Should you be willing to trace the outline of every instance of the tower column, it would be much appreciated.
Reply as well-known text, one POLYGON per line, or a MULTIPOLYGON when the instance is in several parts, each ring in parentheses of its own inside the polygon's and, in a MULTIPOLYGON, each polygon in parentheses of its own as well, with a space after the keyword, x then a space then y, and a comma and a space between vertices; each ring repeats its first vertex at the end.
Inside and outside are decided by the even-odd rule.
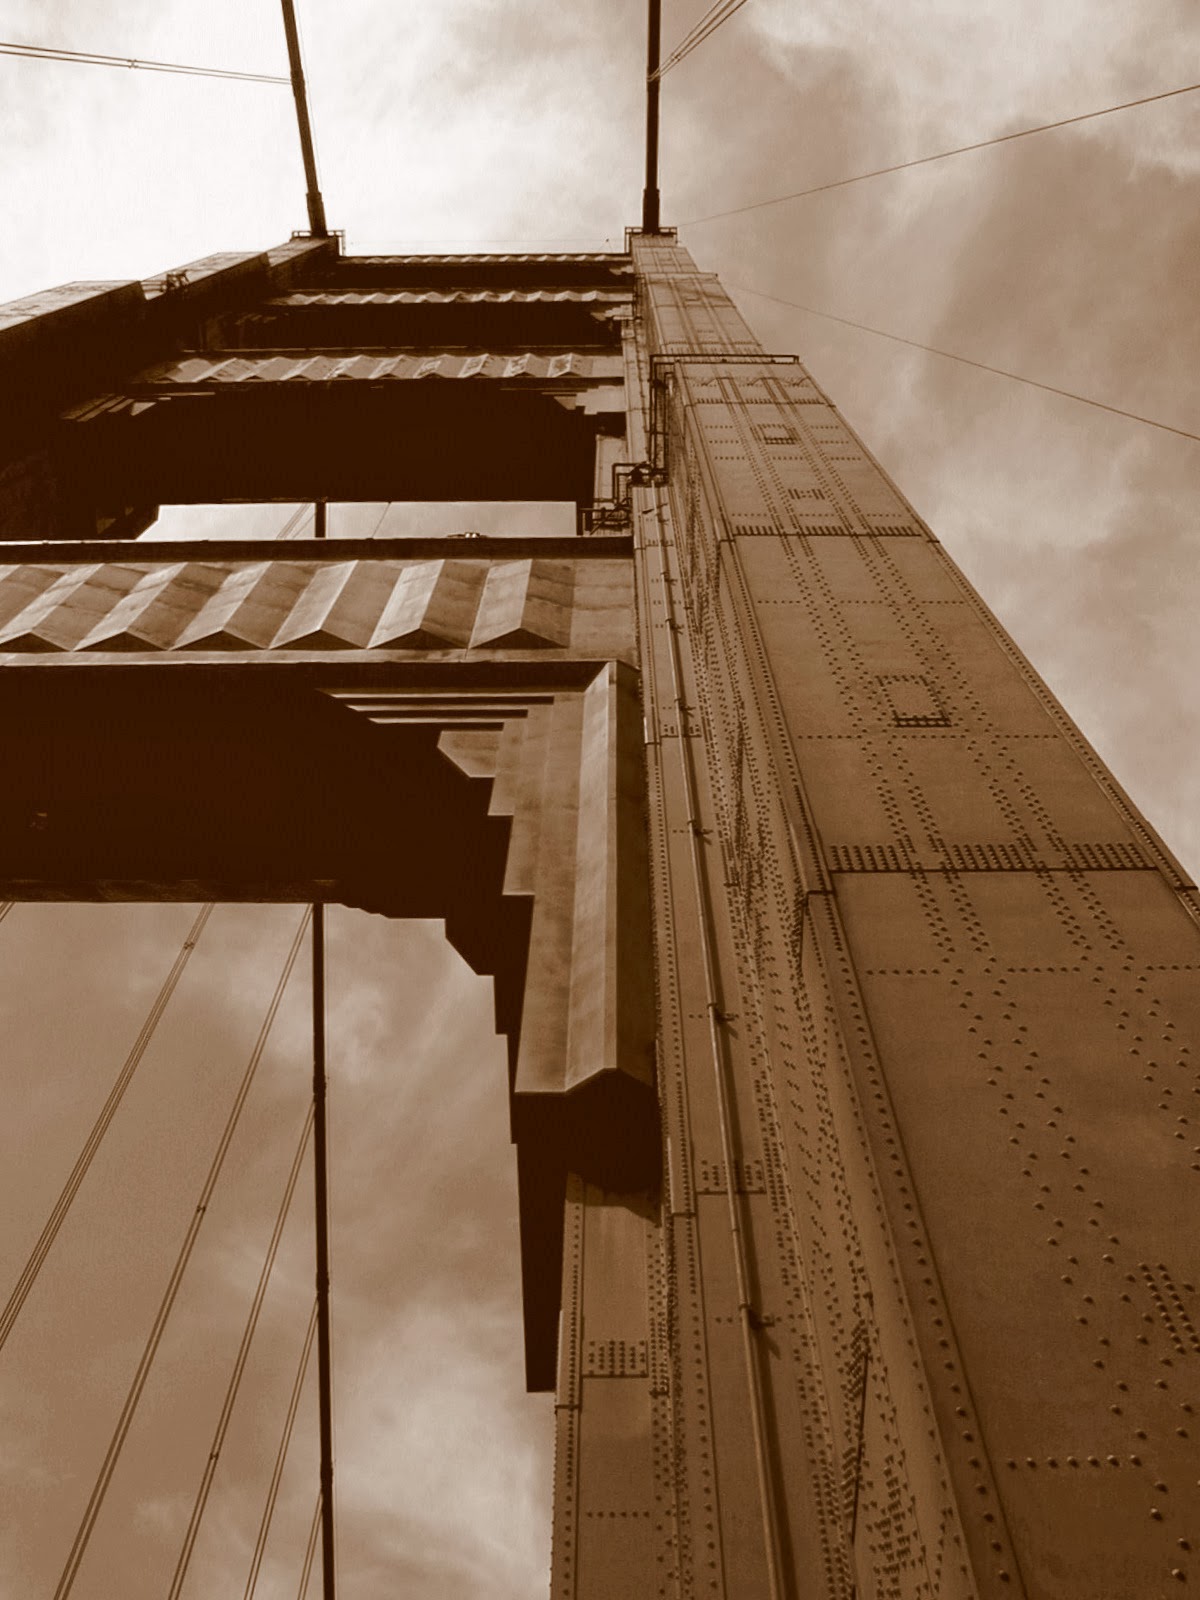
POLYGON ((673 1347, 672 1446, 695 1482, 680 1504, 679 1592, 749 1595, 777 1592, 869 1596, 1158 1593, 1184 1566, 1196 1491, 1186 1372, 1198 1266, 1188 1196, 1197 1176, 1187 1133, 1200 959, 1193 889, 961 575, 802 367, 758 348, 720 285, 664 235, 633 238, 639 305, 628 358, 654 415, 646 446, 670 487, 641 494, 636 531, 667 1176, 663 1210, 673 1347))

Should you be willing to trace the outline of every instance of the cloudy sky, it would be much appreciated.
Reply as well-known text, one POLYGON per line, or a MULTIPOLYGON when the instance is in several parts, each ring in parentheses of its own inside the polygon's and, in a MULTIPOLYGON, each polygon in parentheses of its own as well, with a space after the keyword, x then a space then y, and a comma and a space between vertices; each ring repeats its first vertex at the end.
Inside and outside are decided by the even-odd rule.
MULTIPOLYGON (((703 267, 719 271, 770 350, 797 351, 981 590, 1185 865, 1200 863, 1198 671, 1200 443, 995 378, 778 304, 795 300, 1199 433, 1200 93, 812 198, 700 224, 693 219, 911 157, 1179 86, 1197 75, 1200 14, 1184 0, 754 0, 664 81, 663 210, 703 267)), ((341 912, 333 922, 341 1566, 356 1595, 515 1599, 543 1592, 548 1538, 549 1407, 521 1394, 513 1188, 488 996, 425 926, 399 928, 341 912)), ((352 251, 617 244, 639 207, 643 0, 300 0, 326 210, 352 251)), ((0 1486, 18 1514, 0 1519, 0 1596, 51 1590, 159 1292, 145 1261, 166 1273, 297 912, 224 908, 215 915, 92 1184, 87 1217, 72 1221, 0 1364, 0 1486)), ((68 279, 144 277, 221 248, 263 249, 304 224, 303 186, 287 89, 0 57, 1 301, 68 279)), ((0 1268, 14 1278, 192 914, 166 908, 19 908, 0 928, 0 990, 13 1104, 3 1132, 0 1268)), ((229 1199, 216 1212, 76 1594, 162 1594, 304 1105, 303 981, 298 982, 268 1057, 229 1199), (180 1441, 178 1394, 195 1437, 180 1441)), ((286 69, 275 0, 8 0, 1 32, 10 40, 251 70, 286 69)), ((298 1210, 248 1381, 253 1416, 228 1448, 196 1559, 195 1594, 235 1584, 244 1567, 306 1314, 310 1269, 298 1210)), ((264 1593, 293 1594, 310 1502, 311 1429, 298 1441, 264 1593)), ((705 0, 665 0, 664 41, 672 44, 706 8, 705 0)))

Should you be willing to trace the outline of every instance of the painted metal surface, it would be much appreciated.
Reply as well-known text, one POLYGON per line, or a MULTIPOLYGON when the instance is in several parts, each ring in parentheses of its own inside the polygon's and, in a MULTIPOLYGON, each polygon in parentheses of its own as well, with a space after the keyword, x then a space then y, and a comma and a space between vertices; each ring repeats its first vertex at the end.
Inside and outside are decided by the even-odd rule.
POLYGON ((619 355, 568 352, 434 352, 419 350, 391 353, 312 355, 255 355, 251 354, 192 356, 150 367, 140 374, 136 387, 139 392, 178 387, 291 382, 322 383, 404 382, 431 379, 465 379, 548 382, 612 382, 624 376, 619 355))
POLYGON ((421 559, 171 561, 139 552, 139 560, 68 565, 45 563, 0 567, 0 656, 8 653, 368 650, 438 652, 546 650, 631 660, 634 653, 629 565, 625 560, 527 557, 519 560, 421 559))
POLYGON ((481 262, 488 264, 517 265, 555 263, 601 267, 629 271, 631 267, 630 258, 623 253, 581 252, 489 253, 485 255, 468 253, 426 254, 407 256, 350 255, 344 258, 347 268, 376 266, 386 268, 416 264, 460 264, 470 269, 481 262))
MULTIPOLYGON (((669 492, 635 490, 667 1181, 649 1323, 672 1355, 666 1423, 640 1426, 644 1462, 667 1461, 649 1506, 669 1505, 644 1593, 718 1595, 1125 1597, 1166 1595, 1191 1575, 1199 1458, 1193 1432, 1197 1249, 1193 1219, 1200 1177, 1195 1105, 1200 957, 1195 891, 917 517, 803 370, 767 362, 718 285, 668 239, 634 239, 642 317, 629 350, 631 392, 646 402, 653 379, 667 436, 669 492), (736 1177, 732 1224, 721 1093, 732 1094, 736 1177), (715 948, 716 998, 702 980, 704 942, 715 948), (739 1289, 739 1232, 752 1265, 749 1295, 739 1289), (766 1409, 766 1472, 754 1411, 766 1409)), ((555 1595, 616 1595, 611 1580, 590 1581, 561 1516, 555 1595)), ((572 1528, 620 1503, 618 1479, 582 1471, 573 1482, 572 1528)), ((586 1298, 589 1225, 601 1230, 608 1200, 585 1197, 581 1259, 586 1298)), ((617 1300, 632 1330, 641 1289, 631 1263, 617 1300)), ((577 1457, 591 1425, 586 1395, 569 1423, 577 1457)))
POLYGON ((288 295, 265 302, 268 307, 344 306, 433 304, 442 305, 475 304, 515 305, 546 304, 579 304, 618 305, 628 303, 631 290, 563 289, 364 289, 298 290, 288 295))

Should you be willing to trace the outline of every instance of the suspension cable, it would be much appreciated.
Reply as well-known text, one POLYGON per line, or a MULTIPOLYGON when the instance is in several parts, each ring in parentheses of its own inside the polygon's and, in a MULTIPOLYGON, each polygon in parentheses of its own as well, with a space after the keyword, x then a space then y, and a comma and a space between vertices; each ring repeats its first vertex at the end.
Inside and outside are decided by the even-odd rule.
MULTIPOLYGON (((290 1398, 280 1441, 252 1558, 243 1600, 253 1600, 276 1504, 283 1471, 291 1440, 305 1378, 317 1329, 317 1306, 314 1300, 290 1398)), ((321 1502, 318 1494, 318 1509, 321 1502)))
POLYGON ((202 907, 184 941, 84 1144, 43 1229, 0 1315, 0 1351, 4 1347, 100 1146, 151 1040, 214 907, 210 904, 202 907))
POLYGON ((170 73, 286 85, 292 80, 283 76, 229 70, 212 67, 202 67, 104 54, 2 41, 0 45, 0 54, 56 61, 149 70, 170 73))
POLYGON ((318 1491, 305 1554, 298 1593, 298 1600, 305 1600, 314 1559, 316 1543, 321 1522, 322 1504, 322 1494, 318 1491))
POLYGON ((301 537, 306 521, 313 516, 313 508, 309 502, 298 506, 274 537, 279 540, 291 540, 301 537))
POLYGON ((660 79, 709 37, 745 4, 747 0, 718 0, 670 53, 662 64, 649 73, 651 81, 660 79))
POLYGON ((54 1596, 54 1600, 64 1600, 73 1586, 160 1344, 192 1252, 265 1047, 295 961, 299 953, 310 916, 309 908, 305 908, 227 1119, 141 1357, 54 1596))
POLYGON ((320 1483, 322 1498, 322 1540, 323 1600, 334 1600, 336 1579, 334 1528, 332 1392, 327 1117, 327 1093, 325 1027, 325 930, 324 905, 316 902, 311 906, 312 928, 312 995, 316 1291, 318 1318, 318 1386, 320 1442, 320 1483))
POLYGON ((287 1218, 311 1132, 313 1120, 313 1108, 309 1106, 291 1165, 257 1285, 235 1360, 218 1421, 168 1594, 168 1600, 179 1600, 220 1455, 223 1447, 287 1218))
POLYGON ((0 923, 6 918, 12 910, 15 902, 10 901, 8 902, 0 902, 0 923))
POLYGON ((973 152, 1194 92, 1200 89, 1200 82, 1039 125, 1015 131, 810 187, 799 191, 695 218, 681 220, 679 226, 693 226, 781 204, 967 153, 973 152))
POLYGON ((307 188, 307 209, 311 235, 317 238, 328 238, 323 199, 319 189, 310 113, 302 61, 301 44, 293 0, 281 0, 282 13, 289 60, 297 124, 307 188))
POLYGON ((1010 371, 911 339, 891 333, 851 319, 741 285, 727 284, 729 288, 865 332, 931 354, 1065 398, 1200 443, 1199 434, 1010 371))

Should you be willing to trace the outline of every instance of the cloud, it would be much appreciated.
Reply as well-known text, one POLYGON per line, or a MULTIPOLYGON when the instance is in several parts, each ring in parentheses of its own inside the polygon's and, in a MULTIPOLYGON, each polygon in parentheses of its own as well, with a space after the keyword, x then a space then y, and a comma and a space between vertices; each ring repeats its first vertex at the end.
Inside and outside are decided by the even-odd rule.
MULTIPOLYGON (((1190 616, 1198 599, 1197 564, 1186 555, 1196 520, 1196 444, 747 296, 737 296, 770 349, 796 350, 945 543, 1147 811, 1190 862, 1200 858, 1194 808, 1196 717, 1189 688, 1199 662, 1190 616)), ((1190 309, 1200 239, 1188 199, 1196 166, 1193 102, 1186 97, 684 232, 697 258, 736 283, 755 286, 1199 432, 1197 337, 1190 309)), ((1197 20, 1177 6, 1127 7, 931 4, 915 14, 872 2, 851 14, 830 3, 801 8, 770 0, 737 13, 724 50, 707 47, 666 80, 693 118, 671 159, 683 185, 678 211, 694 215, 1178 84, 1181 40, 1197 38, 1197 20), (734 137, 718 138, 700 115, 721 93, 734 137), (753 97, 720 86, 732 60, 758 91, 753 97)))

